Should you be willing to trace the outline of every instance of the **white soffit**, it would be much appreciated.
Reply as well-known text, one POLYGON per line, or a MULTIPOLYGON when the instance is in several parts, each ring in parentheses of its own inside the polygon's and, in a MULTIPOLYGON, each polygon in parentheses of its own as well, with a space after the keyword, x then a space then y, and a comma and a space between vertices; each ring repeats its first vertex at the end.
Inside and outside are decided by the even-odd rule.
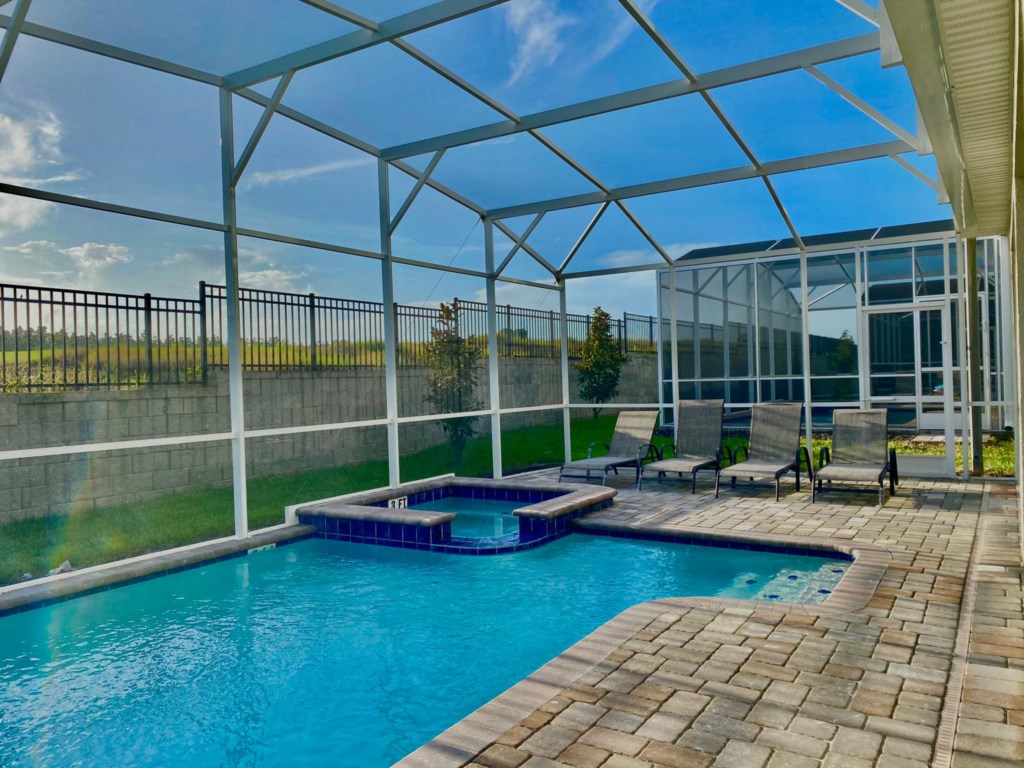
POLYGON ((1012 163, 1013 45, 1014 16, 1012 0, 888 0, 886 8, 935 150, 939 170, 950 197, 959 231, 966 236, 1005 234, 1009 231, 1012 163))

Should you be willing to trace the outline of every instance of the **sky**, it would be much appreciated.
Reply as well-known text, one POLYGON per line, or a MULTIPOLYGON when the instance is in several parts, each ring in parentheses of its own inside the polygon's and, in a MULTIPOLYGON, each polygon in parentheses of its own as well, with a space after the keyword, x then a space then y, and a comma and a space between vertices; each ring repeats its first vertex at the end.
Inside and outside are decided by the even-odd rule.
MULTIPOLYGON (((218 94, 214 88, 22 35, 0 87, 0 178, 8 183, 210 221, 221 219, 218 94)), ((520 115, 678 79, 678 69, 633 23, 616 0, 516 0, 410 36, 407 41, 520 115)), ((0 282, 185 297, 196 296, 198 280, 223 283, 223 237, 213 232, 0 194, 0 282)), ((253 0, 244 7, 228 0, 189 0, 169 5, 153 0, 33 0, 28 20, 223 75, 353 30, 353 26, 294 0, 253 0)), ((239 226, 373 251, 380 245, 375 158, 278 115, 272 120, 237 188, 239 226)), ((503 116, 388 44, 299 71, 285 93, 284 104, 381 148, 503 120, 503 116)), ((746 158, 702 99, 693 95, 543 129, 542 134, 611 187, 747 165, 746 158)), ((815 0, 642 0, 641 7, 697 74, 872 31, 871 26, 837 2, 815 0)), ((760 160, 768 161, 889 140, 893 135, 803 71, 713 90, 713 95, 760 160)), ((933 191, 889 159, 776 176, 774 183, 799 232, 809 234, 951 217, 933 191)), ((673 257, 699 246, 773 239, 790 234, 762 182, 750 180, 629 200, 626 206, 673 257)), ((596 187, 531 135, 519 134, 447 151, 434 176, 487 209, 594 191, 596 187)), ((379 261, 242 237, 239 268, 243 286, 372 300, 381 297, 379 261)), ((426 188, 394 233, 396 256, 469 269, 484 269, 484 227, 475 213, 426 188)), ((877 52, 820 66, 823 71, 913 133, 916 119, 912 91, 902 68, 881 69, 877 52)), ((572 262, 572 269, 586 270, 654 263, 659 256, 623 214, 612 206, 572 262)), ((655 312, 654 274, 637 272, 568 282, 569 311, 655 312)), ((483 300, 483 280, 411 267, 395 268, 398 302, 429 305, 454 297, 483 300)), ((550 262, 560 265, 597 210, 585 207, 545 215, 528 242, 550 262)), ((341 0, 337 3, 378 21, 426 5, 426 0, 341 0)), ((498 301, 557 310, 555 292, 500 283, 498 301)), ((261 109, 234 97, 236 154, 246 143, 261 109)), ((526 252, 519 252, 505 273, 522 279, 550 281, 550 277, 526 252)), ((392 211, 400 207, 414 180, 395 170, 391 178, 392 211)), ((934 162, 911 153, 905 159, 934 176, 934 162)), ((497 260, 502 260, 512 241, 496 236, 497 260)), ((527 218, 507 222, 518 233, 530 223, 527 218)), ((430 158, 409 158, 420 169, 430 158)), ((274 81, 256 89, 271 94, 274 81)))

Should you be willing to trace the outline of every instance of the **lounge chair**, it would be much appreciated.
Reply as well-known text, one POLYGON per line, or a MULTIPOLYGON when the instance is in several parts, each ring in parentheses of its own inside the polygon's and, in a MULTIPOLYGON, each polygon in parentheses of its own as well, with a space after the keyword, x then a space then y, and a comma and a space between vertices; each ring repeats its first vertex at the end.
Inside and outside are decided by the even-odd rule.
POLYGON ((704 400, 678 401, 676 409, 675 443, 672 448, 673 454, 672 458, 663 458, 659 450, 657 461, 642 465, 638 479, 638 491, 642 486, 644 476, 654 477, 660 481, 668 479, 668 475, 678 475, 678 480, 684 480, 687 473, 691 475, 691 493, 695 493, 697 473, 703 469, 717 469, 722 460, 722 431, 724 400, 704 400))
POLYGON ((643 460, 656 454, 651 441, 658 417, 658 411, 623 411, 619 413, 610 444, 592 443, 588 448, 588 458, 570 462, 561 466, 559 481, 565 478, 592 480, 592 473, 600 472, 603 485, 610 470, 618 475, 618 469, 628 467, 635 468, 638 477, 643 460), (594 447, 602 444, 607 451, 607 455, 597 457, 593 456, 594 447))
POLYGON ((884 503, 884 481, 888 475, 890 494, 895 495, 897 478, 895 450, 888 449, 887 410, 883 408, 873 409, 835 409, 833 419, 832 448, 822 447, 820 454, 820 467, 812 484, 812 503, 816 497, 815 488, 821 493, 823 481, 847 481, 878 486, 879 507, 884 503))
POLYGON ((731 478, 733 487, 737 477, 748 477, 752 480, 757 477, 773 476, 775 481, 775 500, 779 501, 780 477, 792 470, 796 474, 796 490, 800 491, 800 472, 801 454, 806 458, 809 477, 811 470, 808 450, 799 446, 802 405, 798 403, 763 403, 753 405, 749 445, 747 449, 741 447, 736 450, 736 463, 718 470, 716 477, 716 499, 720 491, 720 481, 723 476, 731 478), (745 455, 745 460, 739 461, 741 450, 745 455))

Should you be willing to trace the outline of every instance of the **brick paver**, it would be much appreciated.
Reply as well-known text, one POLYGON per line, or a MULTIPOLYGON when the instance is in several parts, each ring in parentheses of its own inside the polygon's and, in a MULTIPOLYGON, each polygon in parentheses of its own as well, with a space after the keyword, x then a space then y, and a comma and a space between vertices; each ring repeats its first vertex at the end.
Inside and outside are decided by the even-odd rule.
POLYGON ((1013 485, 996 482, 908 481, 880 508, 872 494, 829 493, 812 506, 807 492, 785 494, 777 504, 769 492, 744 487, 715 499, 705 483, 694 497, 679 485, 654 485, 638 493, 621 482, 615 505, 592 516, 602 523, 695 532, 810 539, 881 545, 893 555, 875 590, 858 608, 840 612, 751 603, 674 603, 671 610, 652 609, 643 624, 603 659, 473 756, 458 757, 459 725, 402 763, 411 766, 441 765, 590 766, 597 768, 639 768, 643 766, 844 766, 1019 766, 1024 759, 1024 611, 1013 485), (961 614, 966 583, 973 584, 973 613, 965 619, 961 614), (939 738, 940 729, 949 726, 952 749, 939 738), (973 549, 978 532, 983 545, 973 549))

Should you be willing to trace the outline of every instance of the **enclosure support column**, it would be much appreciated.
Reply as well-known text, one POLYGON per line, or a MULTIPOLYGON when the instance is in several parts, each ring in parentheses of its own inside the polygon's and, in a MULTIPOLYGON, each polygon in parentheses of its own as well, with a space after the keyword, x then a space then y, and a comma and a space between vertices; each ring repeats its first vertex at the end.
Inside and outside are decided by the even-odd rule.
MULTIPOLYGON (((969 439, 971 472, 976 475, 981 475, 984 471, 982 451, 982 408, 975 403, 982 398, 982 358, 981 321, 978 291, 977 239, 969 236, 966 240, 966 265, 964 285, 966 290, 967 352, 969 382, 967 401, 970 411, 970 432, 969 439)), ((967 444, 964 448, 964 462, 967 463, 967 444)))
POLYGON ((15 44, 23 26, 32 0, 17 0, 7 29, 0 44, 0 80, 2 80, 14 49, 15 44))
POLYGON ((223 213, 225 226, 224 241, 228 361, 229 383, 229 397, 232 438, 232 470, 235 537, 246 538, 248 531, 246 463, 245 441, 238 271, 238 257, 235 196, 233 181, 234 168, 233 123, 230 91, 222 88, 220 92, 220 112, 223 213))
POLYGON ((390 202, 388 164, 383 160, 378 160, 378 181, 381 254, 385 257, 381 260, 383 304, 383 323, 385 354, 385 384, 388 450, 389 485, 394 488, 400 484, 400 464, 397 385, 397 342, 393 282, 393 270, 390 225, 390 202))
MULTIPOLYGON (((669 309, 670 329, 669 340, 671 347, 671 372, 672 382, 671 386, 673 417, 673 425, 677 424, 678 418, 677 410, 679 399, 679 386, 678 325, 677 268, 673 266, 669 268, 669 289, 671 296, 669 309)), ((673 432, 673 443, 676 443, 676 436, 673 432)))
POLYGON ((567 320, 566 283, 564 278, 558 278, 559 302, 559 310, 561 327, 560 332, 560 356, 562 384, 564 458, 565 462, 572 461, 571 430, 571 411, 569 407, 570 399, 568 345, 568 325, 567 320))
POLYGON ((486 282, 487 323, 488 343, 488 369, 491 418, 493 478, 498 479, 503 476, 500 403, 500 388, 498 356, 496 303, 496 289, 493 226, 492 220, 484 219, 485 269, 488 275, 486 282))
MULTIPOLYGON (((809 461, 808 473, 812 473, 813 461, 813 432, 811 398, 810 345, 809 314, 809 298, 807 252, 802 246, 800 250, 801 300, 803 397, 805 416, 805 434, 806 444, 809 461)), ((787 336, 790 340, 792 335, 787 329, 787 336)), ((789 364, 791 367, 792 361, 790 356, 789 364)))

